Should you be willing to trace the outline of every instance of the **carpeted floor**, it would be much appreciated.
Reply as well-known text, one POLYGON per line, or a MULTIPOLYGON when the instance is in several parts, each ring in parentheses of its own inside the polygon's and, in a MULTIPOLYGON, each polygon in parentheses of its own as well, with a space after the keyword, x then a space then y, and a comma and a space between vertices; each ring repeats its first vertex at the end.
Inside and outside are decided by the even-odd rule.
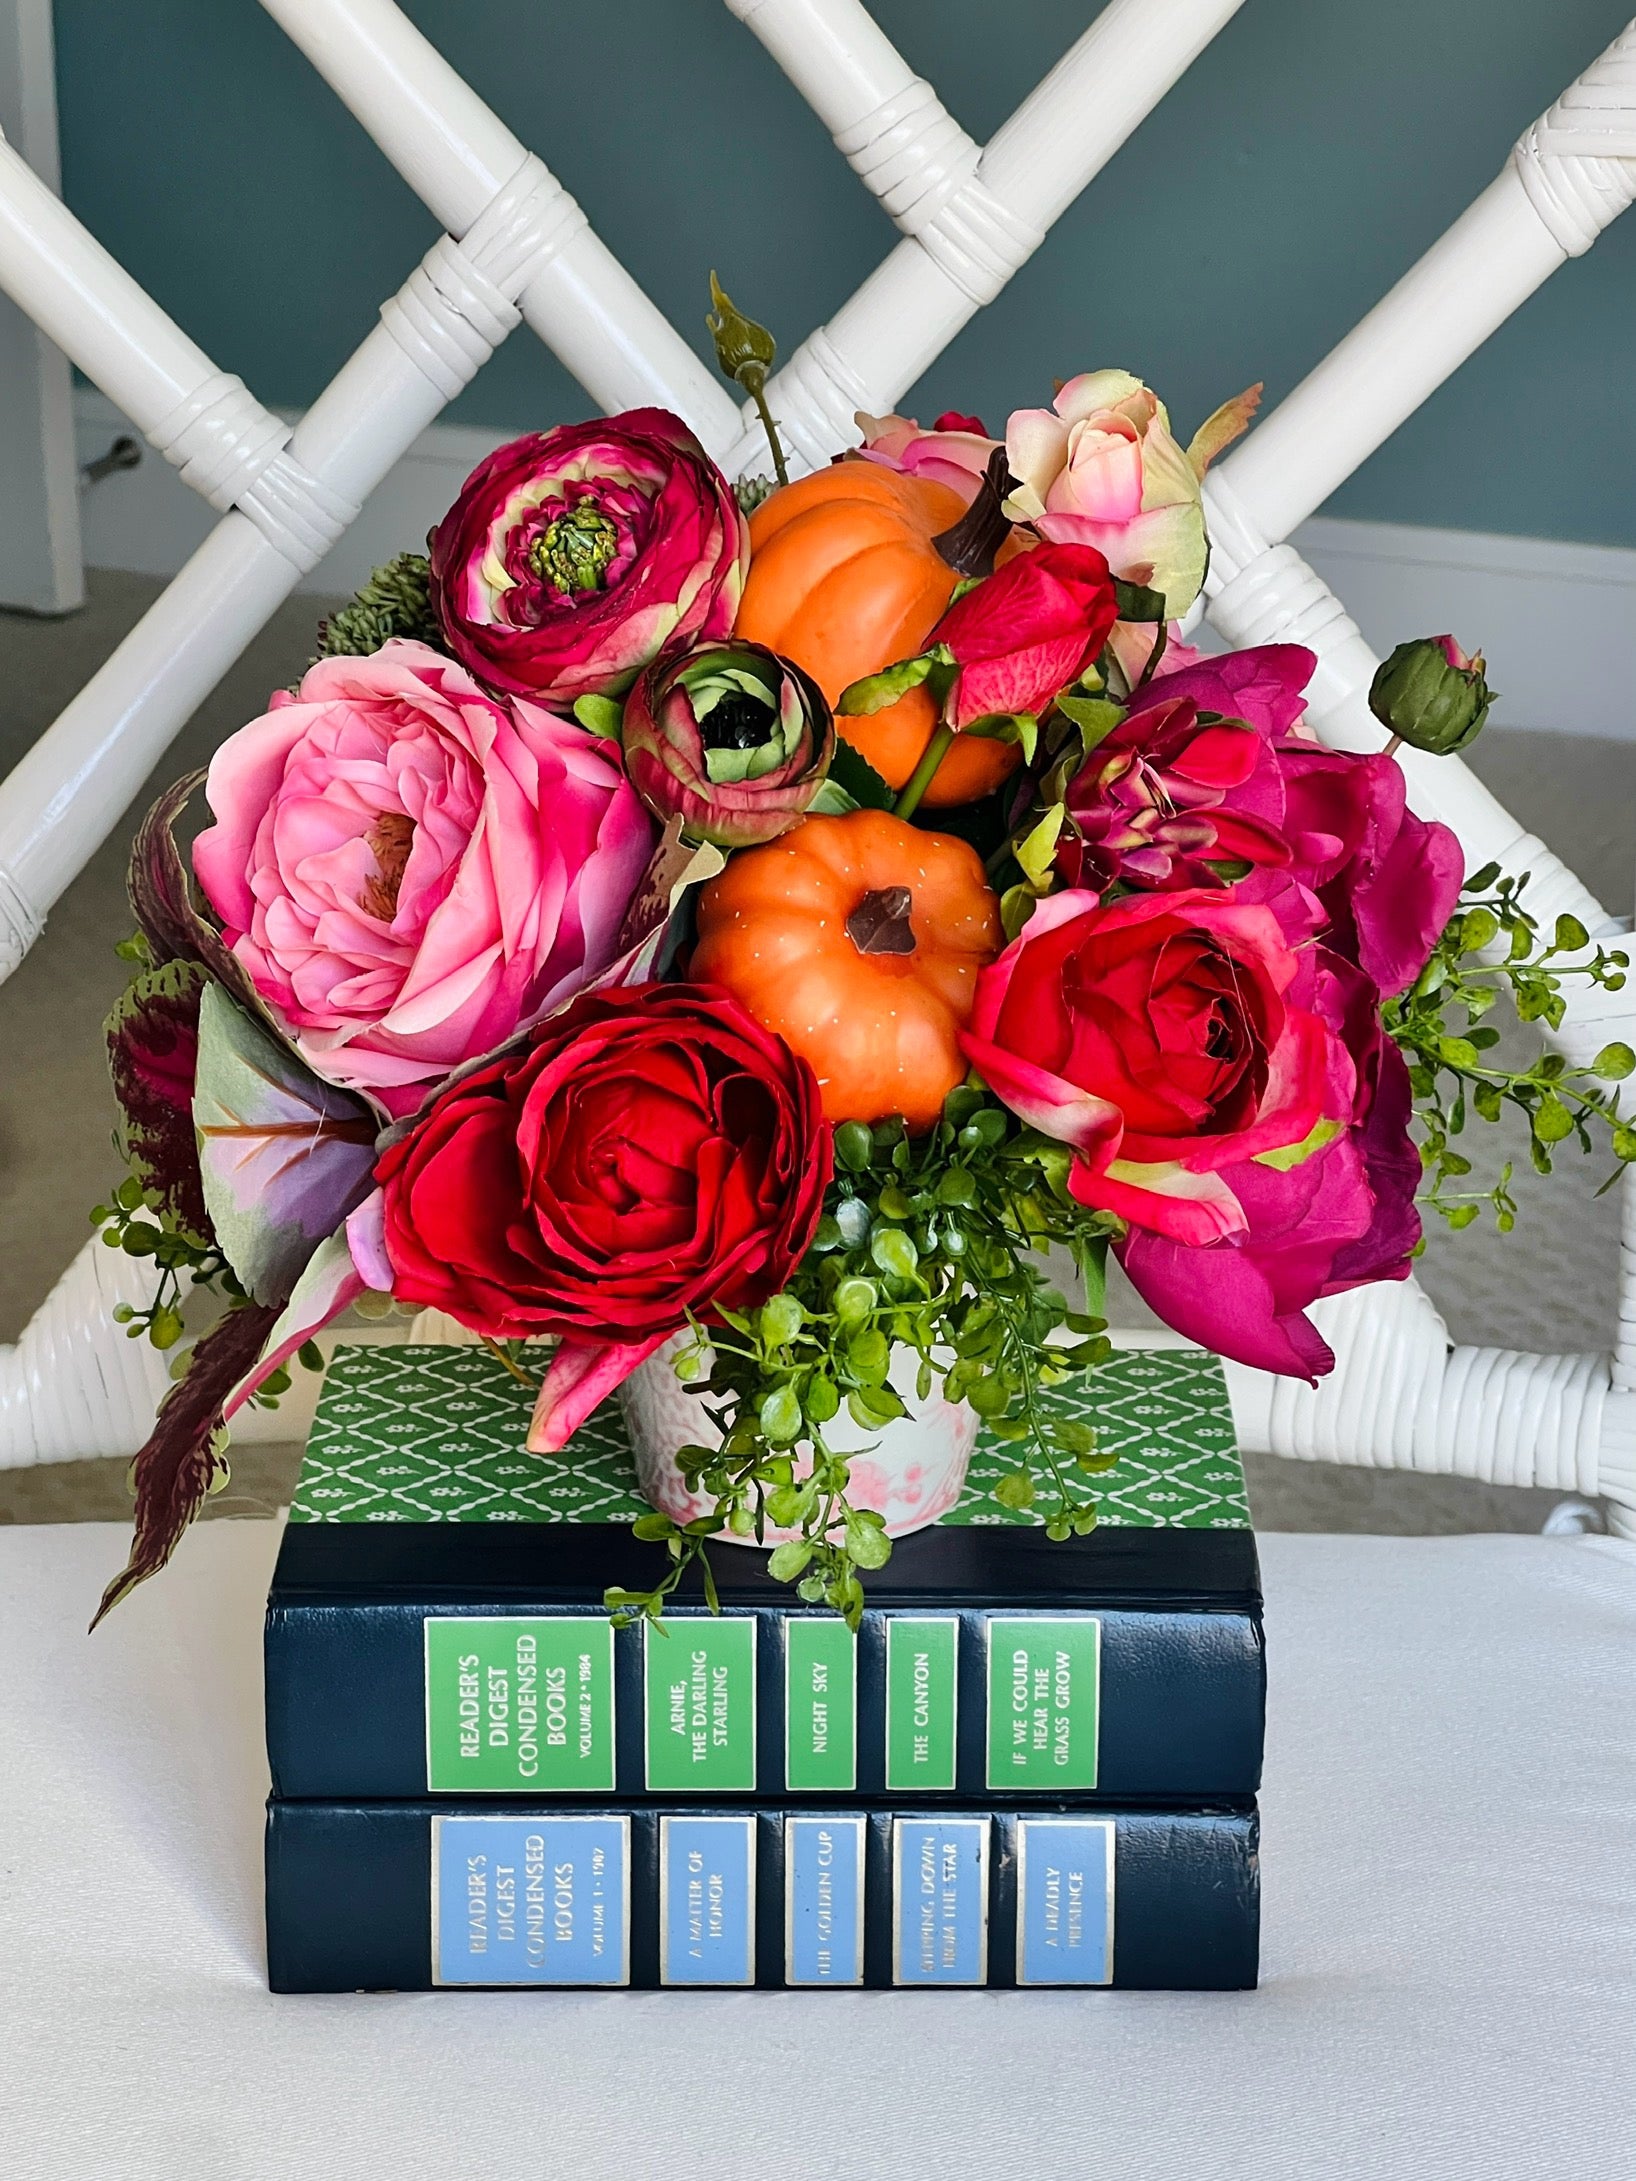
MULTIPOLYGON (((207 757, 223 736, 264 707, 268 690, 291 681, 311 654, 311 630, 324 602, 301 598, 284 608, 166 753, 141 801, 53 911, 45 937, 0 996, 0 1340, 13 1339, 86 1235, 85 1212, 117 1177, 99 1025, 125 980, 113 946, 130 928, 122 881, 131 825, 153 791, 207 757)), ((1568 1153, 1551 1184, 1532 1176, 1520 1141, 1484 1130, 1482 1172, 1509 1156, 1518 1162, 1519 1231, 1506 1242, 1489 1227, 1432 1235, 1422 1273, 1457 1339, 1545 1350, 1595 1348, 1610 1339, 1617 1246, 1616 1197, 1594 1194, 1605 1175, 1568 1153)), ((1631 902, 1636 745, 1491 730, 1475 745, 1475 769, 1615 910, 1631 902)), ((1554 1495, 1267 1460, 1250 1464, 1252 1497, 1263 1528, 1408 1532, 1538 1528, 1554 1495)), ((157 593, 157 583, 125 573, 93 572, 89 607, 56 623, 0 614, 0 772, 9 768, 50 723, 157 593)), ((122 1463, 92 1462, 0 1473, 0 1522, 111 1519, 126 1511, 122 1463)), ((257 1446, 236 1456, 234 1483, 210 1508, 217 1515, 269 1514, 287 1497, 299 1449, 257 1446)), ((1142 1314, 1128 1294, 1118 1314, 1128 1323, 1142 1314)))

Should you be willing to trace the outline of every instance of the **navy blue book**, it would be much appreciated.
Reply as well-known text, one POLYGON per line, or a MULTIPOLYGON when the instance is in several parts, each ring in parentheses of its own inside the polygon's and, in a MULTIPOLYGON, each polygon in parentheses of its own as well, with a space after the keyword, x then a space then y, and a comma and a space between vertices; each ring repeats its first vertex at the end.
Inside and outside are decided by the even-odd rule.
POLYGON ((913 1795, 1003 1806, 1056 1796, 1143 1805, 1251 1797, 1259 1784, 1265 1699, 1259 1575, 1218 1365, 1197 1353, 1122 1355, 1099 1374, 1095 1429, 1120 1462, 1102 1483, 1102 1519, 1092 1536, 1056 1542, 992 1497, 1012 1459, 980 1444, 965 1499, 945 1521, 901 1541, 868 1583, 869 1607, 858 1635, 767 1577, 762 1554, 725 1544, 712 1550, 722 1614, 710 1615, 693 1580, 657 1626, 613 1630, 602 1603, 606 1588, 649 1589, 667 1563, 629 1527, 641 1509, 616 1404, 606 1404, 562 1457, 545 1462, 521 1452, 529 1399, 493 1358, 473 1348, 351 1348, 333 1361, 269 1596, 266 1632, 267 1734, 275 1795, 329 1801, 457 1796, 721 1800, 913 1795))
POLYGON ((590 1812, 556 1805, 444 1806, 421 1802, 286 1803, 269 1803, 266 1856, 269 1984, 282 1993, 469 1987, 1089 1987, 1235 1989, 1254 1987, 1258 1961, 1257 1819, 1253 1803, 1192 1811, 1091 1810, 1076 1802, 1002 1811, 852 1804, 842 1809, 626 1805, 590 1812))

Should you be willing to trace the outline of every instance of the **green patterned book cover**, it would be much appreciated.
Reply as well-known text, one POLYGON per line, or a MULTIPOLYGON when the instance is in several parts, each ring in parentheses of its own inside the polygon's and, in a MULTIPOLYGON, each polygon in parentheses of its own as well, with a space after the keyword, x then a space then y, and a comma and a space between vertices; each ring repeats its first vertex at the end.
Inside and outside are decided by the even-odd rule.
MULTIPOLYGON (((475 1346, 339 1346, 329 1367, 290 1516, 294 1523, 627 1523, 643 1512, 618 1399, 607 1401, 559 1456, 537 1457, 524 1450, 533 1397, 489 1352, 475 1346)), ((1251 1523, 1220 1360, 1198 1349, 1155 1349, 1119 1351, 1076 1388, 1054 1395, 1064 1413, 1092 1426, 1101 1450, 1118 1455, 1117 1466, 1096 1479, 1100 1523, 1109 1528, 1244 1529, 1251 1523)), ((1039 1516, 1005 1508, 993 1497, 994 1482, 1015 1468, 1015 1456, 985 1435, 978 1439, 962 1501, 942 1520, 950 1525, 1033 1525, 1039 1516)))

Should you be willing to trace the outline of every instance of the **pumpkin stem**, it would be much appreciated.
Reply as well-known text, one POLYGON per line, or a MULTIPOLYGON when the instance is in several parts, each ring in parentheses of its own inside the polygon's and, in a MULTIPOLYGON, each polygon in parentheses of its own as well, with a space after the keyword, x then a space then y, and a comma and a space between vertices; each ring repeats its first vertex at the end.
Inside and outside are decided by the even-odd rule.
POLYGON ((910 921, 912 897, 908 887, 902 885, 868 891, 846 919, 845 929, 859 952, 866 955, 885 954, 904 956, 914 953, 917 943, 910 921))
POLYGON ((931 540, 940 557, 958 574, 971 578, 987 577, 993 570, 996 554, 1011 526, 1000 505, 1011 484, 1005 449, 999 446, 991 456, 974 500, 960 521, 931 540))

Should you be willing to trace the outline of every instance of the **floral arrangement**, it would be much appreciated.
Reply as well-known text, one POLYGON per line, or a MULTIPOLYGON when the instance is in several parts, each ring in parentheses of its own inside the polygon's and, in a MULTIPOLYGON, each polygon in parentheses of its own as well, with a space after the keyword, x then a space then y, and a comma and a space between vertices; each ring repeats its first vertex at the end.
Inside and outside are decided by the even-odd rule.
POLYGON ((712 1428, 676 1457, 705 1514, 638 1525, 667 1548, 653 1591, 610 1598, 618 1613, 653 1613, 710 1536, 779 1537, 772 1571, 852 1618, 891 1541, 834 1443, 836 1419, 879 1433, 940 1388, 1016 1452, 999 1494, 1061 1537, 1093 1525, 1098 1448, 1041 1395, 1107 1356, 1101 1301, 1108 1253, 1169 1325, 1227 1358, 1316 1381, 1334 1361, 1306 1311, 1317 1298, 1406 1274, 1420 1241, 1420 1194, 1459 1227, 1508 1191, 1466 1189, 1465 1123, 1521 1108, 1541 1167, 1564 1140, 1636 1156, 1614 1089, 1634 1058, 1612 1045, 1588 1068, 1502 1065, 1489 1010, 1509 992, 1525 1020, 1559 1018, 1566 975, 1617 985, 1627 966, 1566 918, 1542 935, 1512 881, 1464 872, 1453 835, 1409 810, 1394 747, 1460 748, 1488 710, 1483 667, 1444 637, 1401 646, 1371 696, 1392 743, 1372 756, 1326 750, 1303 723, 1312 654, 1289 644, 1206 657, 1180 639, 1207 569, 1202 475, 1252 417, 1258 389, 1224 405, 1183 447, 1155 393, 1121 370, 1076 376, 993 438, 973 416, 859 418, 860 445, 791 483, 764 393, 772 341, 715 289, 717 353, 764 414, 776 477, 728 483, 679 418, 653 409, 522 437, 482 463, 419 555, 396 560, 320 630, 318 657, 144 820, 132 852, 133 978, 107 1029, 128 1177, 93 1219, 156 1276, 128 1331, 174 1353, 177 1381, 135 1466, 136 1540, 102 1610, 161 1564, 225 1468, 223 1419, 282 1391, 319 1330, 348 1308, 446 1311, 539 1385, 530 1447, 548 1459, 599 1402, 662 1351, 701 1390, 712 1428), (176 828, 201 785, 211 820, 185 855, 176 828), (1074 1269, 1072 1301, 1040 1269, 1047 1251, 1074 1269))

